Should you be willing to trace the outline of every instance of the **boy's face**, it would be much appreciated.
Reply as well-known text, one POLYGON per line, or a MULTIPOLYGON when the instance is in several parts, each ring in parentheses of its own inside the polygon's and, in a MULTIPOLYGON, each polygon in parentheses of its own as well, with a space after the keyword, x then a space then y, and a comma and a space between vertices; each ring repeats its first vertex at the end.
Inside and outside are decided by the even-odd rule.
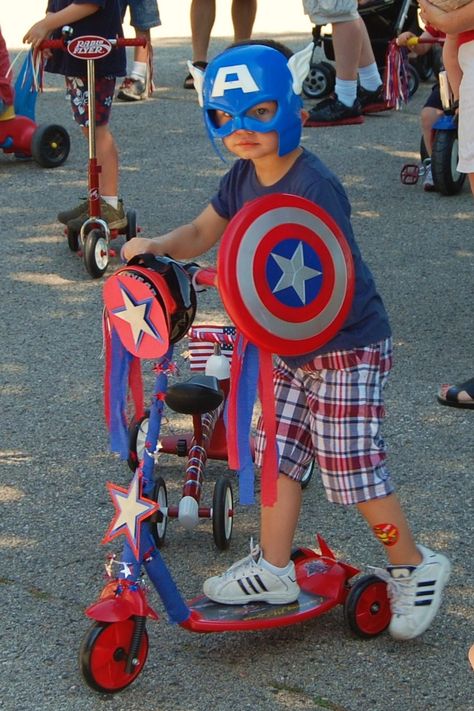
MULTIPOLYGON (((278 147, 279 141, 277 131, 272 131, 266 132, 252 131, 245 129, 238 129, 229 135, 223 138, 224 144, 228 150, 239 158, 256 159, 269 155, 278 154, 278 147)), ((276 101, 265 101, 257 104, 247 111, 246 115, 251 118, 264 124, 271 121, 276 114, 278 106, 276 101)), ((213 116, 213 120, 218 127, 222 127, 234 118, 229 114, 220 110, 216 110, 213 116)))

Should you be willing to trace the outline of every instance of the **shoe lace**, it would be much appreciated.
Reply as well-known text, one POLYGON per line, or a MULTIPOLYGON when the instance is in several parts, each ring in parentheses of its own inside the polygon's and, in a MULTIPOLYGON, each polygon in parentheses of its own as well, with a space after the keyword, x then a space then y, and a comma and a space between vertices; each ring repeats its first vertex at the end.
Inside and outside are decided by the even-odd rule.
POLYGON ((393 578, 389 572, 385 569, 371 566, 370 570, 387 584, 387 592, 390 602, 392 614, 403 614, 412 611, 416 593, 416 584, 412 577, 400 578, 393 578))
POLYGON ((259 544, 254 545, 252 536, 250 539, 250 554, 235 562, 225 573, 221 576, 226 579, 230 579, 234 580, 250 573, 260 555, 261 551, 259 544))

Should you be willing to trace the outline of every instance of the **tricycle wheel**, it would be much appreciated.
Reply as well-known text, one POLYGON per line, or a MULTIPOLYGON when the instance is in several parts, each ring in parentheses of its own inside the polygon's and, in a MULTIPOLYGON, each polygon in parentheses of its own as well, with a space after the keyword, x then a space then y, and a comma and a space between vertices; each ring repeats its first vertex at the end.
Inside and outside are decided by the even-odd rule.
POLYGON ((213 498, 212 520, 214 541, 218 549, 225 550, 229 547, 232 534, 233 524, 233 495, 231 483, 226 476, 222 476, 217 479, 214 489, 213 498))
MULTIPOLYGON (((164 546, 168 520, 168 516, 164 515, 162 511, 159 510, 150 517, 151 534, 158 549, 164 546)), ((165 482, 162 477, 158 477, 155 482, 152 497, 153 500, 158 503, 161 509, 167 509, 168 505, 167 491, 165 482)))
POLYGON ((136 210, 132 209, 127 209, 126 214, 127 222, 127 226, 125 230, 125 237, 126 241, 127 241, 137 236, 137 215, 136 210))
POLYGON ((137 420, 133 420, 129 428, 129 448, 128 465, 132 472, 134 472, 142 459, 143 459, 149 424, 149 410, 145 410, 144 416, 137 420))
POLYGON ((434 131, 432 148, 431 165, 434 185, 442 195, 453 195, 459 193, 464 183, 466 175, 457 171, 458 155, 458 137, 457 130, 453 129, 449 130, 437 129, 434 131))
POLYGON ((69 249, 73 252, 77 252, 79 249, 79 233, 74 229, 67 227, 66 233, 67 235, 67 241, 69 249))
POLYGON ((386 583, 375 575, 368 575, 359 579, 351 588, 344 605, 344 616, 349 627, 354 634, 362 638, 369 638, 377 636, 386 630, 391 620, 391 613, 387 590, 386 583))
POLYGON ((310 482, 313 475, 315 463, 313 459, 307 466, 304 472, 300 483, 303 490, 306 489, 310 482))
POLYGON ((413 97, 419 87, 420 79, 417 71, 414 66, 408 63, 406 68, 407 72, 408 88, 408 94, 409 98, 413 97))
POLYGON ((40 125, 32 135, 31 152, 34 159, 39 165, 45 168, 51 168, 61 166, 69 155, 70 145, 69 133, 60 125, 50 124, 52 125, 40 125))
POLYGON ((92 278, 100 278, 105 272, 108 266, 109 256, 108 241, 106 236, 101 229, 94 228, 85 236, 84 251, 83 256, 86 269, 92 278))
POLYGON ((335 68, 328 62, 322 61, 311 65, 308 74, 303 82, 302 91, 307 98, 314 99, 319 99, 328 96, 333 90, 335 86, 335 68))
POLYGON ((126 620, 111 623, 105 622, 95 622, 84 638, 81 647, 79 659, 81 672, 87 684, 96 691, 108 693, 116 693, 126 688, 136 679, 142 670, 146 661, 149 647, 148 636, 146 629, 142 632, 139 650, 133 664, 132 673, 127 673, 126 667, 133 634, 135 629, 135 621, 130 618, 126 620))

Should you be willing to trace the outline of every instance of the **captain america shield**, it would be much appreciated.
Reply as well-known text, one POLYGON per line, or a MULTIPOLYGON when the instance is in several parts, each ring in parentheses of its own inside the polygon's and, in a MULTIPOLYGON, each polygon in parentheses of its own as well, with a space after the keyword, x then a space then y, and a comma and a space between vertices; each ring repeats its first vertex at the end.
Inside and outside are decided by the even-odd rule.
POLYGON ((324 210, 305 198, 286 194, 274 194, 250 201, 231 220, 223 235, 218 255, 218 287, 225 308, 237 328, 253 343, 263 349, 277 354, 294 356, 308 353, 321 347, 335 336, 345 322, 351 306, 354 288, 354 270, 351 252, 344 235, 331 216, 324 210))

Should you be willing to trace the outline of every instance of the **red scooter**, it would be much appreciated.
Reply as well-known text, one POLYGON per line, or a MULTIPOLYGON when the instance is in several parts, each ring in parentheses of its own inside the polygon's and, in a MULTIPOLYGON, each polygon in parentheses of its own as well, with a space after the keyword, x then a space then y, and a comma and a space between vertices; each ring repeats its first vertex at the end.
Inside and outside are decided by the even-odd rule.
MULTIPOLYGON (((85 681, 94 691, 116 693, 126 688, 138 677, 145 665, 149 645, 146 625, 147 617, 158 621, 158 615, 148 601, 146 586, 141 577, 142 567, 160 597, 171 620, 193 633, 258 630, 291 625, 318 616, 339 605, 343 605, 345 617, 351 631, 362 638, 376 637, 386 629, 392 619, 385 583, 374 575, 364 575, 351 584, 359 569, 338 559, 321 536, 317 536, 318 551, 308 548, 297 548, 292 555, 300 588, 298 599, 290 604, 278 605, 257 602, 245 605, 224 605, 216 603, 202 595, 185 602, 159 551, 166 523, 167 503, 163 493, 162 479, 155 479, 152 459, 144 457, 146 463, 136 468, 128 489, 108 484, 116 512, 103 542, 108 542, 118 535, 125 534, 126 540, 120 559, 112 556, 106 566, 108 580, 97 601, 87 608, 86 615, 95 622, 84 637, 80 652, 80 668, 85 681)), ((138 450, 138 457, 142 448, 153 454, 158 437, 164 398, 155 396, 147 427, 138 450)), ((227 544, 225 522, 232 519, 232 499, 224 496, 222 504, 223 537, 227 544)), ((210 270, 194 273, 194 284, 213 285, 215 274, 210 270)), ((163 365, 170 361, 170 350, 162 356, 163 365)), ((219 437, 219 445, 224 445, 226 441, 219 437)), ((174 392, 175 397, 186 395, 174 392)))
MULTIPOLYGON (((105 220, 101 219, 99 184, 100 166, 97 161, 95 132, 96 126, 95 101, 90 101, 88 107, 89 112, 88 131, 89 154, 88 169, 88 217, 82 225, 80 232, 67 227, 66 232, 69 249, 74 252, 81 251, 86 269, 92 278, 100 278, 105 272, 113 252, 110 248, 110 240, 123 233, 128 241, 137 234, 137 218, 135 209, 127 209, 127 226, 120 230, 115 229, 111 230, 105 220)), ((60 49, 68 52, 73 56, 87 62, 87 79, 89 87, 95 87, 95 62, 108 55, 114 47, 133 46, 146 46, 146 38, 135 38, 131 39, 121 38, 110 39, 94 36, 84 36, 72 38, 72 28, 64 27, 63 32, 63 39, 46 40, 41 43, 40 49, 60 49)))

